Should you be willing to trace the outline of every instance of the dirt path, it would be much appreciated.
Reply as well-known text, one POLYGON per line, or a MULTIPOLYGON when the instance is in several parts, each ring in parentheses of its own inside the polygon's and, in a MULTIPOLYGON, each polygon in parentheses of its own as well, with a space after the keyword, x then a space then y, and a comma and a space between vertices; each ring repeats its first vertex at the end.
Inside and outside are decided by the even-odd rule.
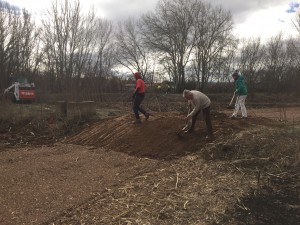
POLYGON ((39 147, 41 148, 28 147, 8 150, 0 152, 1 156, 0 161, 0 202, 1 206, 0 211, 0 224, 6 225, 29 224, 40 224, 58 216, 65 210, 72 208, 73 206, 82 204, 96 194, 103 192, 106 188, 111 187, 142 172, 154 167, 158 163, 153 161, 142 159, 138 160, 125 154, 113 152, 109 152, 102 149, 93 149, 86 147, 59 144, 51 147, 39 147))
MULTIPOLYGON (((250 117, 262 117, 271 119, 276 121, 280 121, 299 122, 300 120, 300 107, 280 107, 282 108, 277 107, 269 108, 253 108, 249 107, 247 110, 250 117)), ((226 109, 222 111, 228 115, 232 115, 233 110, 226 109)))

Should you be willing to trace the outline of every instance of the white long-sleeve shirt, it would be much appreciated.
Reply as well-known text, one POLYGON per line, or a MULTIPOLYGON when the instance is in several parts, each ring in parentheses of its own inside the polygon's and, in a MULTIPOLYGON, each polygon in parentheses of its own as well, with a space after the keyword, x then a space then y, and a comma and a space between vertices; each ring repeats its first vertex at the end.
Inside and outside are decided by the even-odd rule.
POLYGON ((193 107, 192 113, 191 111, 188 116, 194 116, 198 111, 203 109, 209 107, 211 103, 211 101, 206 95, 199 91, 193 90, 189 91, 192 93, 193 97, 193 99, 189 100, 188 103, 189 105, 190 103, 193 107))

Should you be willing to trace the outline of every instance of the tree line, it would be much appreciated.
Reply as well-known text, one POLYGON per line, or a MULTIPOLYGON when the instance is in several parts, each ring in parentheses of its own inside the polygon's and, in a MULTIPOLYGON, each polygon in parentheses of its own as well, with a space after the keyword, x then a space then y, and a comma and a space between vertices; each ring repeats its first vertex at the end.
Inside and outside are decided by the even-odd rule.
MULTIPOLYGON (((83 12, 79 1, 63 0, 53 2, 40 21, 36 21, 26 9, 20 10, 0 0, 0 86, 2 90, 7 87, 10 76, 24 76, 35 82, 39 88, 50 93, 67 93, 73 91, 107 92, 119 90, 128 78, 123 69, 133 72, 140 71, 144 79, 151 84, 165 80, 173 84, 176 92, 181 91, 187 87, 204 91, 212 83, 219 86, 221 92, 224 83, 230 82, 230 74, 237 68, 242 71, 250 89, 272 93, 285 92, 298 92, 300 81, 300 52, 299 37, 284 38, 281 32, 263 44, 260 37, 244 40, 240 40, 233 35, 234 24, 231 12, 225 10, 220 6, 214 6, 200 0, 160 0, 154 10, 145 14, 138 18, 131 17, 116 24, 109 20, 98 17, 96 11, 90 10, 87 14, 83 12)), ((291 23, 300 35, 300 11, 291 23)))

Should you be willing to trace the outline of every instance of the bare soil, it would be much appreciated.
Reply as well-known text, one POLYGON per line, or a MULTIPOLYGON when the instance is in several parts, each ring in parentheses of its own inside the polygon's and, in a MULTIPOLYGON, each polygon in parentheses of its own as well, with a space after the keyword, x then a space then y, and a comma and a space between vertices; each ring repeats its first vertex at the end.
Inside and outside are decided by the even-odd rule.
POLYGON ((1 123, 0 142, 0 224, 6 225, 31 224, 251 224, 297 224, 300 220, 300 178, 299 174, 300 160, 300 107, 293 108, 249 109, 249 118, 245 120, 240 119, 234 120, 228 118, 230 110, 212 111, 212 119, 215 136, 214 140, 206 140, 205 125, 203 119, 199 118, 195 133, 178 136, 178 132, 184 125, 184 114, 177 112, 153 112, 149 120, 137 125, 132 124, 132 113, 96 121, 83 122, 76 130, 67 129, 68 123, 63 128, 51 120, 41 121, 30 120, 17 124, 1 123))

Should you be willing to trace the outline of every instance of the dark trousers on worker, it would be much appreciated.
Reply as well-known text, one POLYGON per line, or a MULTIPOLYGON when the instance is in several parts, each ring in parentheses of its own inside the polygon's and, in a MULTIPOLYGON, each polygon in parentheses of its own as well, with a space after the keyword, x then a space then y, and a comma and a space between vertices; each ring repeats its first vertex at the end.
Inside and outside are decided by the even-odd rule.
POLYGON ((144 99, 145 95, 144 97, 144 94, 139 94, 135 96, 133 104, 133 109, 136 119, 140 119, 139 114, 139 112, 143 113, 145 116, 146 112, 146 111, 140 107, 140 105, 144 99))
MULTIPOLYGON (((211 106, 207 107, 203 109, 202 108, 203 114, 203 116, 206 124, 207 134, 208 136, 212 136, 213 134, 212 125, 210 117, 210 107, 211 106)), ((199 110, 192 118, 192 124, 190 129, 193 130, 194 130, 194 129, 196 122, 198 116, 201 110, 199 110)))

